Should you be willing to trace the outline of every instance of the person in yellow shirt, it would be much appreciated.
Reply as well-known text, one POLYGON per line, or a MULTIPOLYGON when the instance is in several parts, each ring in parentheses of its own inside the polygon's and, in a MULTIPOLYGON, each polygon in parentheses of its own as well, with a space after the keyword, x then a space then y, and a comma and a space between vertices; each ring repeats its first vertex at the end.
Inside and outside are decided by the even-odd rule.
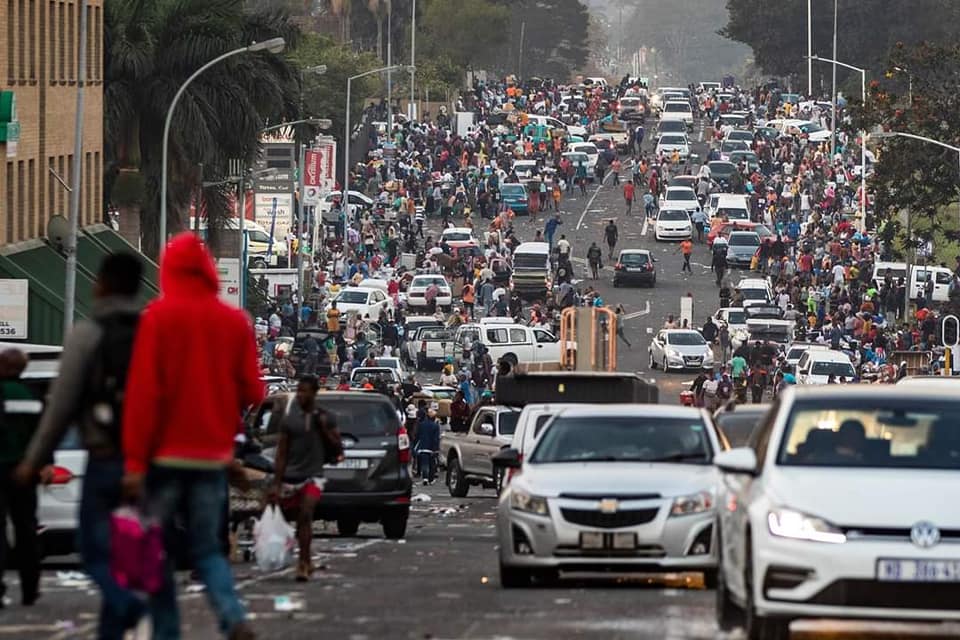
POLYGON ((336 301, 333 301, 329 310, 328 310, 326 315, 327 329, 329 333, 339 333, 341 329, 340 320, 341 313, 336 306, 336 301))

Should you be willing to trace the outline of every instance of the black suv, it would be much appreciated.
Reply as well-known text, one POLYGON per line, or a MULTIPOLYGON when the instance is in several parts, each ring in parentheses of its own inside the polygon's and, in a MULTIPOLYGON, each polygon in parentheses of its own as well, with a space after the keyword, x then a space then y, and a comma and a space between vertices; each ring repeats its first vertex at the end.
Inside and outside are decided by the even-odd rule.
MULTIPOLYGON (((344 446, 345 460, 337 465, 326 465, 324 473, 326 484, 315 515, 316 520, 336 520, 340 535, 351 536, 356 534, 361 522, 380 522, 386 538, 399 539, 404 537, 409 513, 412 483, 409 467, 411 452, 409 438, 391 402, 382 394, 357 391, 343 392, 323 392, 318 395, 318 405, 335 415, 344 446)), ((260 407, 248 415, 248 429, 262 444, 264 457, 273 462, 279 434, 280 420, 294 394, 284 393, 268 397, 260 407)))

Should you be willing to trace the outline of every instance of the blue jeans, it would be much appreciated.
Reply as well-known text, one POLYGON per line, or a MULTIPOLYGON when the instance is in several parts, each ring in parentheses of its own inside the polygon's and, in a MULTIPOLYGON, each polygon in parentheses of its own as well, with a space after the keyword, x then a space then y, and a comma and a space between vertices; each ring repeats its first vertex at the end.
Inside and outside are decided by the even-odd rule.
POLYGON ((418 468, 420 476, 423 479, 433 481, 436 476, 436 459, 433 451, 425 450, 418 451, 418 468))
POLYGON ((227 499, 227 483, 225 470, 179 468, 154 465, 149 470, 146 481, 148 513, 160 519, 164 525, 168 557, 165 583, 161 591, 151 598, 150 606, 155 640, 170 640, 180 638, 180 622, 173 571, 175 562, 169 551, 174 546, 174 517, 179 509, 183 510, 192 562, 206 588, 206 595, 225 634, 245 620, 245 612, 235 591, 231 567, 223 551, 219 536, 225 515, 223 507, 227 499))
POLYGON ((87 462, 82 491, 79 518, 78 545, 85 571, 101 591, 102 599, 99 617, 98 640, 119 640, 123 638, 125 631, 135 625, 144 612, 145 604, 131 592, 121 587, 112 577, 110 571, 110 519, 112 511, 120 504, 123 463, 120 458, 91 458, 87 462))

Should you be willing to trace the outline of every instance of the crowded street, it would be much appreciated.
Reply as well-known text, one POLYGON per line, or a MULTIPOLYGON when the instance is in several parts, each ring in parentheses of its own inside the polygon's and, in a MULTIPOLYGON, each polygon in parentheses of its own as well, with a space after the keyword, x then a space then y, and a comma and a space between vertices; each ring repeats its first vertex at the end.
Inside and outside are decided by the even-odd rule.
POLYGON ((960 49, 946 24, 960 23, 960 6, 900 7, 887 44, 861 43, 871 0, 849 7, 783 7, 774 24, 751 0, 719 0, 669 11, 653 0, 393 0, 361 2, 63 0, 48 13, 31 1, 0 5, 7 41, 0 53, 12 90, 0 86, 0 194, 0 569, 0 640, 342 639, 347 640, 872 640, 960 638, 960 515, 951 490, 960 484, 960 207, 956 185, 960 106, 947 86, 960 70, 960 49), (783 34, 806 20, 806 41, 783 34), (75 99, 74 129, 61 125, 75 99))

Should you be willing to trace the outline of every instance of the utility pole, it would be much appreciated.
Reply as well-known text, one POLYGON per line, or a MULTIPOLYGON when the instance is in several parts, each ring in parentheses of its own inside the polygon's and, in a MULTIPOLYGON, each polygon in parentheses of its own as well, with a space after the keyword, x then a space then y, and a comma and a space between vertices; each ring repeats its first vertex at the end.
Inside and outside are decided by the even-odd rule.
POLYGON ((415 105, 415 76, 416 72, 415 61, 415 52, 416 14, 416 10, 417 4, 416 0, 412 0, 411 25, 411 46, 410 69, 410 104, 408 109, 410 121, 415 119, 420 115, 416 112, 415 105))
POLYGON ((525 26, 525 21, 522 21, 521 24, 520 36, 519 49, 519 56, 518 67, 517 72, 518 80, 522 79, 522 74, 523 54, 524 48, 525 26))
POLYGON ((838 0, 834 0, 833 39, 833 51, 832 58, 834 62, 832 66, 832 94, 831 92, 832 104, 831 135, 831 150, 830 163, 832 163, 836 152, 836 137, 837 115, 837 66, 836 62, 837 58, 837 34, 838 12, 838 0))
MULTIPOLYGON (((392 144, 393 136, 392 131, 393 127, 392 118, 392 73, 391 69, 392 61, 392 0, 387 0, 388 19, 387 38, 387 121, 386 129, 387 131, 387 141, 392 144)), ((393 158, 387 158, 387 172, 388 178, 392 178, 393 158)))
POLYGON ((75 134, 70 196, 69 229, 64 249, 66 253, 64 301, 64 339, 72 329, 74 320, 76 300, 77 248, 81 198, 81 181, 83 161, 83 135, 84 101, 87 60, 87 36, 88 8, 86 0, 80 2, 77 93, 75 122, 75 134))
MULTIPOLYGON (((812 47, 812 0, 807 0, 807 42, 808 88, 807 97, 812 99, 812 58, 813 54, 812 47)), ((834 57, 836 60, 836 51, 834 51, 834 57)))

